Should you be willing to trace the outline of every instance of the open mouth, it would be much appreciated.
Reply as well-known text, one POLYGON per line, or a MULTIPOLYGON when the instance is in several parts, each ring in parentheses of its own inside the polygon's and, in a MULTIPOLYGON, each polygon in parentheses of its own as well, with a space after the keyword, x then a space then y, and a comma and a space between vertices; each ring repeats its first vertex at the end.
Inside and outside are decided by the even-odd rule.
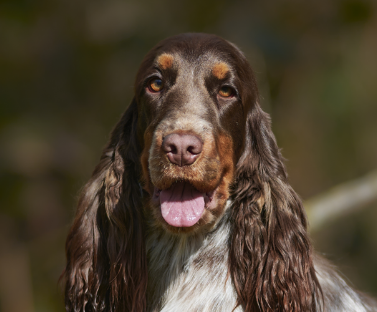
POLYGON ((153 197, 155 201, 160 200, 161 214, 165 221, 170 225, 176 227, 189 227, 195 225, 200 219, 205 209, 209 207, 213 199, 214 191, 203 193, 198 190, 188 182, 184 181, 174 183, 169 189, 161 190, 155 187, 153 197))

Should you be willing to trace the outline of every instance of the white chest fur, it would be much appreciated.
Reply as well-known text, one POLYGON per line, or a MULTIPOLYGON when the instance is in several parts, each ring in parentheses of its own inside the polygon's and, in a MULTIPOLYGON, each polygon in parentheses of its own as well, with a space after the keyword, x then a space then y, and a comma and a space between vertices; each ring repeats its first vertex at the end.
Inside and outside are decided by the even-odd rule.
MULTIPOLYGON (((204 237, 203 235, 191 236, 172 235, 161 231, 154 231, 148 236, 147 245, 149 275, 148 282, 148 311, 174 312, 197 311, 232 311, 236 304, 236 295, 228 271, 228 249, 229 225, 223 222, 211 233, 204 237)), ((240 306, 234 311, 242 311, 240 306)))

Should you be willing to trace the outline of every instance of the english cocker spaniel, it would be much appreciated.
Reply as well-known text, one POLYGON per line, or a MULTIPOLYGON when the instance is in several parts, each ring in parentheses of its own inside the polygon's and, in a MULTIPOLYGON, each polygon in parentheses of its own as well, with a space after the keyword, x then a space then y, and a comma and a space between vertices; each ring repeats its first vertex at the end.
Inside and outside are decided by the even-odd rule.
POLYGON ((307 221, 301 200, 289 184, 283 161, 270 126, 269 116, 260 107, 257 87, 250 65, 237 47, 217 36, 204 34, 183 34, 163 40, 146 55, 136 76, 134 99, 113 131, 111 137, 91 178, 82 191, 75 218, 66 242, 65 299, 67 311, 172 312, 201 311, 377 311, 373 301, 351 289, 325 261, 314 255, 307 233, 307 221))

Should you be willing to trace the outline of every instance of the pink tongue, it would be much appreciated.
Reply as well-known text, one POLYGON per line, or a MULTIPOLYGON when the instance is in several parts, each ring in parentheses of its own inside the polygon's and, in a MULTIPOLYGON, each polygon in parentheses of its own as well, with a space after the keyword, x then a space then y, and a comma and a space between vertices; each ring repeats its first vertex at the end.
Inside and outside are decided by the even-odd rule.
POLYGON ((198 222, 203 213, 205 204, 204 199, 204 194, 198 191, 188 183, 180 182, 172 185, 169 189, 161 191, 160 195, 161 211, 163 217, 168 224, 177 227, 189 227, 198 222))

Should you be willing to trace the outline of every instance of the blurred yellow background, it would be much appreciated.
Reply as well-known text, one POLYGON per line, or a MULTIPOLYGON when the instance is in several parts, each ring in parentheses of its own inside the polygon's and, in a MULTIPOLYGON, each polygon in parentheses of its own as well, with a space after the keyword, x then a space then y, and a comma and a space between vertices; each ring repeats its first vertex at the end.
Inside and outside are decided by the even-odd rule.
MULTIPOLYGON (((74 213, 76 200, 80 189, 89 178, 113 127, 132 98, 133 80, 141 60, 153 45, 165 37, 183 32, 205 32, 217 34, 237 44, 244 52, 255 70, 264 109, 271 114, 274 131, 287 163, 291 183, 304 200, 320 195, 338 184, 356 179, 377 169, 377 2, 373 0, 298 1, 194 0, 163 0, 159 1, 139 0, 78 1, 68 0, 2 0, 0 7, 0 312, 32 312, 65 311, 58 279, 65 264, 64 247, 65 237, 74 213)), ((370 200, 354 211, 342 214, 312 230, 312 238, 317 250, 335 262, 356 287, 377 297, 377 200, 370 200)))

